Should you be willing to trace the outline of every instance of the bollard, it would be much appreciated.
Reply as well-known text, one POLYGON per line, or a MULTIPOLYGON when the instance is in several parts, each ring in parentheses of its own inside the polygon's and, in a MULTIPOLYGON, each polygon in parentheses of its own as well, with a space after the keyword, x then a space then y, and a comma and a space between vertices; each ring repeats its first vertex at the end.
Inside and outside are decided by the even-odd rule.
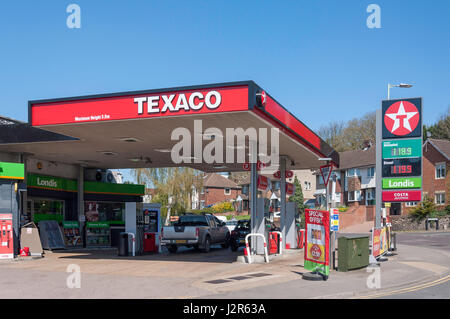
POLYGON ((269 263, 269 259, 266 241, 264 235, 257 233, 249 233, 251 234, 247 234, 245 238, 246 249, 248 249, 247 251, 248 263, 251 264, 252 262, 251 257, 251 253, 248 241, 248 238, 252 236, 256 237, 260 237, 263 239, 264 247, 264 255, 266 263, 269 263))

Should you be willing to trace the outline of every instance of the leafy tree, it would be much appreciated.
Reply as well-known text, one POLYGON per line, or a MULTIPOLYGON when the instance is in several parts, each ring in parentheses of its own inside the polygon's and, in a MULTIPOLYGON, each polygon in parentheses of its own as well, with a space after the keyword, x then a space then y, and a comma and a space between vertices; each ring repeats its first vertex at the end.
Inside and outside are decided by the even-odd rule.
POLYGON ((303 214, 305 210, 306 206, 304 203, 304 198, 302 190, 302 186, 300 182, 297 177, 296 175, 294 180, 295 190, 294 195, 290 196, 289 199, 290 202, 296 202, 300 214, 303 215, 303 214))
POLYGON ((346 123, 340 122, 333 122, 325 126, 322 126, 318 131, 319 136, 323 139, 338 152, 363 149, 369 145, 374 145, 376 137, 376 112, 366 113, 362 118, 354 118, 346 123))
POLYGON ((186 211, 186 209, 191 208, 192 200, 193 188, 200 189, 202 186, 202 172, 190 168, 176 167, 171 167, 169 168, 151 168, 133 169, 132 174, 138 184, 152 185, 155 189, 155 193, 152 199, 152 202, 160 203, 164 207, 168 207, 167 212, 165 208, 162 213, 166 213, 166 221, 168 221, 171 214, 180 214, 186 211), (169 199, 171 199, 171 203, 169 206, 169 199))
POLYGON ((322 126, 318 131, 319 136, 326 142, 336 150, 340 150, 345 148, 344 146, 343 133, 345 129, 346 126, 344 122, 339 122, 335 121, 337 122, 332 122, 326 126, 322 126))
POLYGON ((429 137, 428 136, 427 132, 428 134, 429 132, 430 138, 439 139, 450 140, 450 105, 447 109, 447 112, 439 116, 438 122, 433 125, 429 126, 425 126, 424 133, 424 140, 429 137))
POLYGON ((413 218, 420 221, 428 217, 428 216, 436 211, 436 206, 434 202, 431 198, 427 197, 425 197, 422 202, 420 202, 418 206, 411 210, 409 214, 413 218))

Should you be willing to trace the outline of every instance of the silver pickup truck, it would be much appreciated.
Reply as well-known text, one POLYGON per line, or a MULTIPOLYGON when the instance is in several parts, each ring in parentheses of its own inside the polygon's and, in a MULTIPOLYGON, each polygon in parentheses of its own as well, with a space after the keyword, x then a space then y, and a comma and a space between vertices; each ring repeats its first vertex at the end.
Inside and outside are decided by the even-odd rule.
POLYGON ((172 226, 165 226, 162 230, 162 244, 165 244, 170 253, 175 253, 179 246, 193 247, 198 250, 206 252, 210 252, 210 246, 214 244, 220 244, 224 248, 228 248, 229 245, 230 233, 225 223, 221 221, 214 216, 209 214, 201 215, 191 215, 190 214, 180 216, 178 221, 172 226))

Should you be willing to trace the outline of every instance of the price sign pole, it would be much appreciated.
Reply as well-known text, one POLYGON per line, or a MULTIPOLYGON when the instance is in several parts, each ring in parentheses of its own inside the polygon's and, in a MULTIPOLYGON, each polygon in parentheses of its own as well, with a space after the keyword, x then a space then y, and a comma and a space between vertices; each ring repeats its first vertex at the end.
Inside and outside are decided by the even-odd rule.
POLYGON ((423 139, 422 124, 422 98, 405 98, 407 99, 389 100, 382 101, 382 107, 376 113, 376 201, 375 230, 382 229, 386 222, 382 222, 381 216, 383 203, 389 204, 393 210, 394 204, 398 205, 404 202, 416 202, 422 200, 422 143, 423 139))

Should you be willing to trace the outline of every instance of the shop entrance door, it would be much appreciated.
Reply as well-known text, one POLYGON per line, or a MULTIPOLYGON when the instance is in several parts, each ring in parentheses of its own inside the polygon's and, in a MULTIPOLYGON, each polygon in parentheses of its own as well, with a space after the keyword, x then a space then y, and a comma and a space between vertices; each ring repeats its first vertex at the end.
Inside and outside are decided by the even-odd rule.
POLYGON ((401 215, 401 203, 391 203, 390 214, 391 215, 401 215))

